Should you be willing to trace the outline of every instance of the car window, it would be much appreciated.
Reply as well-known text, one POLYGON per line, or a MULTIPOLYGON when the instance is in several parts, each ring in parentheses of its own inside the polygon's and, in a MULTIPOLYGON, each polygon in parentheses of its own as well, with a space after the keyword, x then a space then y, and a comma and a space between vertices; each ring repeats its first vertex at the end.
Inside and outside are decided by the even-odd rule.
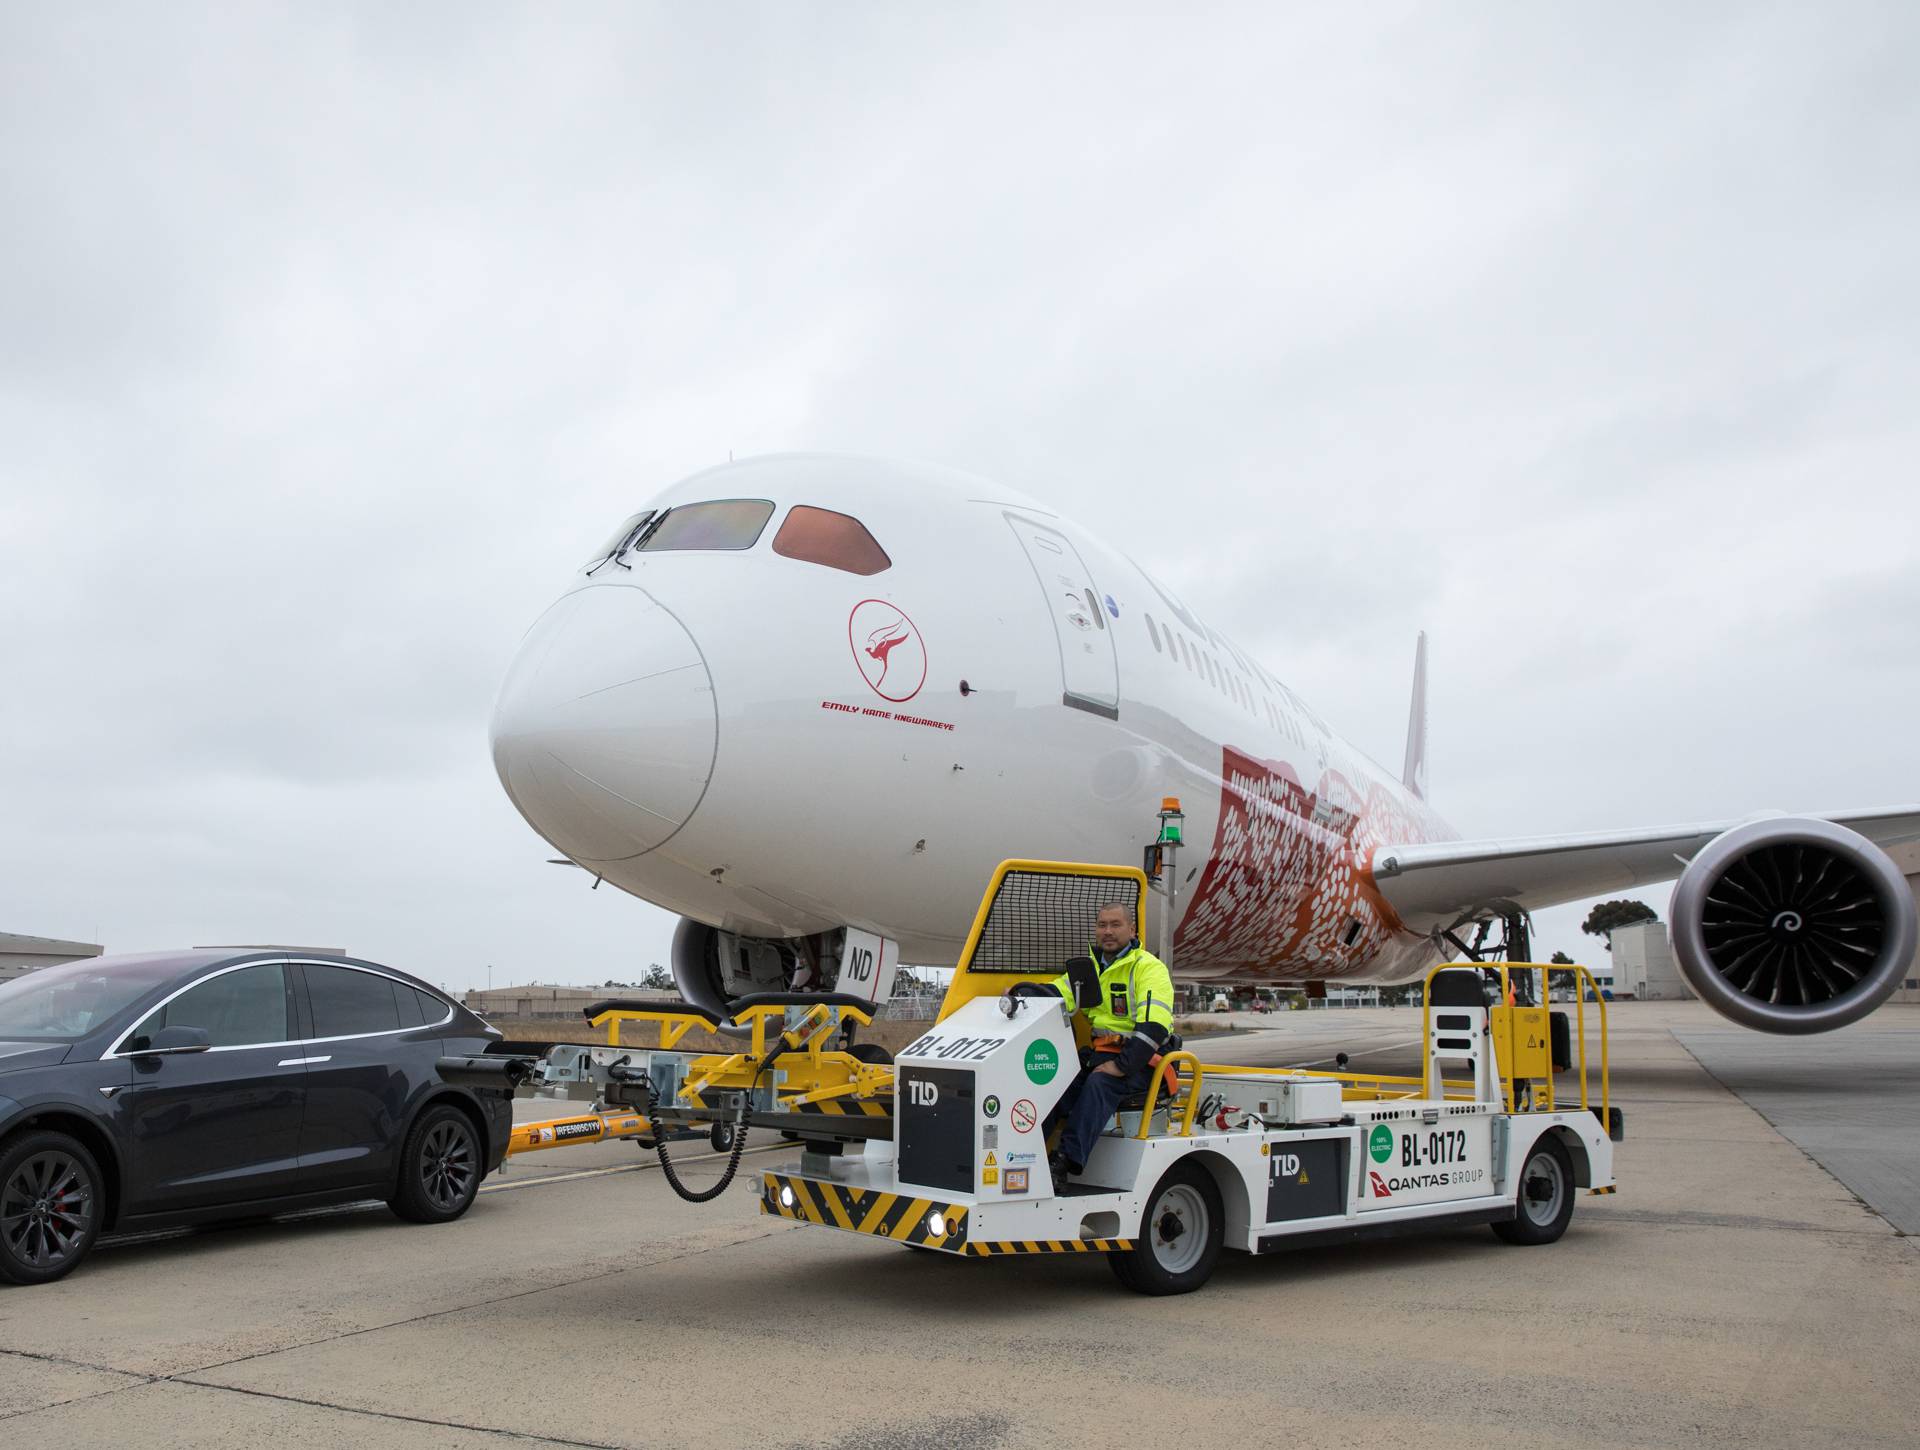
POLYGON ((858 518, 803 504, 791 508, 775 537, 772 547, 776 554, 861 575, 873 575, 890 568, 891 559, 858 518))
POLYGON ((290 1039, 284 964, 270 963, 224 972, 195 985, 147 1017, 130 1037, 124 1050, 136 1048, 166 1027, 194 1027, 206 1031, 212 1047, 237 1047, 284 1042, 290 1039))
POLYGON ((306 964, 304 968, 313 1022, 312 1035, 317 1038, 340 1037, 397 1030, 401 1025, 393 981, 378 974, 346 968, 306 964))
POLYGON ((775 507, 770 500, 736 499, 703 502, 671 508, 641 539, 636 550, 643 553, 683 550, 730 551, 749 549, 756 543, 775 507))
POLYGON ((418 993, 411 988, 396 982, 393 987, 398 1013, 399 1024, 403 1029, 423 1025, 423 1016, 421 1000, 418 993))
POLYGON ((431 1026, 440 1024, 449 1018, 451 1009, 448 1003, 430 993, 415 989, 415 995, 422 1013, 424 1025, 431 1026))
POLYGON ((75 1041, 162 985, 180 970, 178 965, 164 961, 98 967, 90 959, 38 969, 0 985, 0 1041, 75 1041))

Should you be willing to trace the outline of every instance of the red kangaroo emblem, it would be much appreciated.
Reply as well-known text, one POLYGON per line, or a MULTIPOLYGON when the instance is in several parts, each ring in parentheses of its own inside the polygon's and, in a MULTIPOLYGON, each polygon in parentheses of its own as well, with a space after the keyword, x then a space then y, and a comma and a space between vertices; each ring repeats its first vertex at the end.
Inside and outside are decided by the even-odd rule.
POLYGON ((889 657, 893 649, 911 637, 911 632, 903 619, 896 618, 892 623, 875 630, 869 636, 865 651, 869 657, 879 661, 882 667, 879 678, 873 683, 877 686, 885 680, 890 661, 889 657))

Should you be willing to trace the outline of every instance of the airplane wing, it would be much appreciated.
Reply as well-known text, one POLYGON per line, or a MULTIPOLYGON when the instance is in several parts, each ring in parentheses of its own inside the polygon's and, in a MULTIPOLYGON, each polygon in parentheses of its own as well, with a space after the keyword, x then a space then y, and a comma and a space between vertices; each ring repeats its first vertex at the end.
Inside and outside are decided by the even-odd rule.
MULTIPOLYGON (((1677 877, 1690 859, 1718 835, 1744 821, 1718 821, 1660 828, 1540 837, 1383 846, 1374 853, 1372 873, 1377 888, 1408 929, 1423 933, 1499 914, 1514 907, 1530 911, 1606 893, 1631 890, 1677 877)), ((1920 804, 1878 809, 1806 814, 1842 825, 1884 848, 1920 839, 1920 804)))

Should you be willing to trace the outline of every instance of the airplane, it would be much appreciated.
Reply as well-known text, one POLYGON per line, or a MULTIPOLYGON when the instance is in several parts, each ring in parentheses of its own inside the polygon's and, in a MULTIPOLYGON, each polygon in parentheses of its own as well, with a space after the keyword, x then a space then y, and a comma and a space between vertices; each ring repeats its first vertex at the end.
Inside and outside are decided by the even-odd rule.
POLYGON ((1509 839, 1462 840, 1428 804, 1425 636, 1418 643, 1405 760, 1397 777, 1339 738, 1307 703, 1122 552, 1022 492, 939 467, 832 455, 776 455, 715 466, 671 486, 588 557, 521 643, 496 701, 489 734, 496 770, 515 807, 541 837, 595 877, 678 915, 671 970, 682 997, 724 1017, 727 1001, 762 990, 882 990, 901 960, 942 965, 958 959, 986 879, 1006 857, 1138 865, 1156 837, 1164 797, 1183 803, 1186 842, 1174 868, 1175 906, 1153 893, 1141 941, 1171 940, 1171 966, 1181 981, 1397 983, 1439 961, 1481 955, 1493 924, 1524 954, 1527 912, 1678 877, 1669 917, 1676 962, 1700 999, 1746 1027, 1787 1034, 1828 1030, 1863 1017, 1894 991, 1915 953, 1915 900, 1884 847, 1920 838, 1920 805, 1509 839))

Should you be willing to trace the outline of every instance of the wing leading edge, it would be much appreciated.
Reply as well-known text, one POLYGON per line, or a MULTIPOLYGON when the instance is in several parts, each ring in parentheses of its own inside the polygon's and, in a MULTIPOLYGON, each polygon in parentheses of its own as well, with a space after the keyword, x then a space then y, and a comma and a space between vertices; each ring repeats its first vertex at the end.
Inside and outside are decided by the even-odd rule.
MULTIPOLYGON (((1742 821, 1720 821, 1641 830, 1380 847, 1373 856, 1372 875, 1377 888, 1408 929, 1423 934, 1516 908, 1531 911, 1610 892, 1628 890, 1673 879, 1707 843, 1742 821)), ((1843 825, 1882 847, 1920 840, 1920 804, 1867 810, 1804 814, 1843 825)))

